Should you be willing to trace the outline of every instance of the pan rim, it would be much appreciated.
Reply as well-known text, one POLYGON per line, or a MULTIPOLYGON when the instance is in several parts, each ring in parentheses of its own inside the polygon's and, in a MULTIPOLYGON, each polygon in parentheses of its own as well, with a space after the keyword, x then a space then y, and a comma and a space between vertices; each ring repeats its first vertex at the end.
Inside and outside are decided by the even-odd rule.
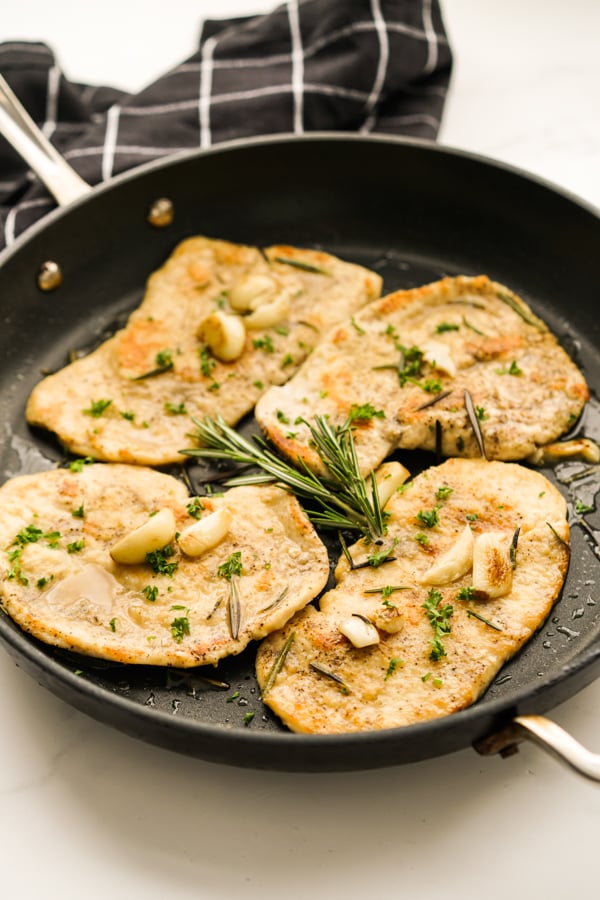
POLYGON ((90 190, 75 200, 63 206, 57 206, 15 238, 14 242, 0 251, 0 268, 26 244, 73 210, 93 201, 97 197, 117 190, 124 184, 142 179, 145 175, 198 159, 265 146, 281 144, 307 144, 328 142, 344 144, 378 144, 401 148, 415 148, 437 155, 466 160, 524 180, 547 190, 600 219, 600 208, 571 191, 521 167, 495 159, 491 156, 424 139, 404 136, 371 134, 366 135, 344 132, 317 131, 298 135, 290 133, 268 135, 222 142, 211 147, 187 150, 152 160, 113 176, 109 180, 90 186, 90 190))

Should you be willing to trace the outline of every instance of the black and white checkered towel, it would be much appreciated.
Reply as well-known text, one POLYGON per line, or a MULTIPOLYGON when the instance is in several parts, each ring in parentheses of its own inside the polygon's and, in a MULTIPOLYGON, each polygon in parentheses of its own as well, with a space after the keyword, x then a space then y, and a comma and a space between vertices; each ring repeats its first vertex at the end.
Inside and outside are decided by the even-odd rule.
MULTIPOLYGON (((93 185, 149 160, 182 151, 255 135, 333 130, 397 134, 435 140, 439 128, 453 61, 437 0, 289 0, 269 13, 246 18, 202 22, 198 52, 135 96, 110 88, 79 85, 65 79, 51 50, 43 43, 0 43, 0 71, 48 137, 86 181, 93 185)), ((7 244, 56 204, 7 144, 0 137, 0 247, 7 244)))

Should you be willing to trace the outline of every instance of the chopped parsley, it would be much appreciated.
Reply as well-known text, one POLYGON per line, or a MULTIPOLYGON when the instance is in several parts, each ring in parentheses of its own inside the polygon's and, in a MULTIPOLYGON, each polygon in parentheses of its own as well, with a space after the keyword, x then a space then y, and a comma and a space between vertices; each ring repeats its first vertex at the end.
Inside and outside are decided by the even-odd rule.
POLYGON ((452 494, 454 489, 450 487, 446 486, 440 486, 436 491, 436 498, 440 500, 446 500, 452 494))
POLYGON ((202 512, 205 508, 205 507, 200 497, 193 497, 187 505, 186 508, 189 515, 194 518, 197 519, 201 518, 202 512))
POLYGON ((415 518, 418 522, 420 524, 428 528, 433 528, 439 525, 439 505, 429 510, 421 510, 415 514, 415 518))
POLYGON ((368 402, 361 405, 353 404, 350 409, 348 415, 348 422, 351 423, 357 421, 366 421, 375 418, 385 418, 386 416, 384 410, 378 409, 368 402))
POLYGON ((110 399, 91 400, 89 409, 83 409, 82 412, 87 415, 98 418, 103 415, 106 410, 110 407, 113 401, 110 399))
POLYGON ((177 605, 170 608, 173 610, 184 610, 186 615, 175 617, 170 626, 172 636, 177 643, 181 643, 185 636, 190 636, 190 626, 188 614, 188 610, 182 606, 177 605))
POLYGON ((267 353, 274 353, 275 348, 272 339, 269 335, 265 335, 261 338, 253 339, 252 344, 255 349, 261 349, 267 353))
POLYGON ((158 587, 154 585, 147 585, 142 589, 142 593, 149 602, 155 602, 158 596, 158 587))
POLYGON ((71 554, 79 552, 83 549, 85 545, 85 540, 81 539, 67 544, 67 551, 71 554))
POLYGON ((187 410, 184 402, 180 402, 179 404, 175 404, 166 400, 164 407, 166 412, 172 415, 183 415, 187 414, 187 410))
POLYGON ((211 377, 212 370, 217 364, 215 359, 211 355, 208 347, 205 346, 199 349, 200 366, 201 374, 206 377, 211 377))
POLYGON ((175 551, 171 544, 168 544, 164 547, 146 554, 146 561, 151 567, 156 574, 163 574, 172 576, 178 567, 178 562, 168 562, 167 560, 174 555, 175 551))
POLYGON ((458 325, 445 322, 441 322, 436 327, 436 333, 440 334, 451 331, 458 331, 459 327, 458 325))
POLYGON ((430 659, 437 661, 447 655, 443 644, 443 638, 451 632, 450 619, 454 611, 452 604, 445 604, 440 606, 443 600, 441 592, 433 588, 429 590, 426 601, 422 605, 431 626, 434 632, 434 636, 431 640, 431 644, 430 659))
POLYGON ((69 464, 69 469, 71 472, 78 473, 83 471, 84 466, 94 463, 96 461, 91 457, 86 457, 73 460, 69 464))
POLYGON ((241 575, 242 568, 241 555, 241 551, 236 551, 230 555, 226 561, 218 567, 217 574, 230 580, 232 577, 241 575))
POLYGON ((402 667, 402 660, 398 657, 394 657, 390 659, 385 675, 385 681, 389 678, 397 671, 398 667, 402 667))

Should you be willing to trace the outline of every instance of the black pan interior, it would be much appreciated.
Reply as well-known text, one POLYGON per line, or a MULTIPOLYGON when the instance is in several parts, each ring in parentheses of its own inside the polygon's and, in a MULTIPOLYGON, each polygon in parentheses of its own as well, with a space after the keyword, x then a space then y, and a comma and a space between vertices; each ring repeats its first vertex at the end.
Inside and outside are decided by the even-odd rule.
MULTIPOLYGON (((0 474, 3 480, 19 473, 49 468, 64 458, 53 438, 26 427, 23 412, 28 393, 42 373, 64 365, 71 351, 92 347, 116 328, 141 298, 145 280, 183 237, 198 234, 261 245, 279 242, 318 247, 375 269, 383 275, 385 291, 415 286, 448 274, 487 274, 518 292, 556 333, 584 371, 593 390, 600 386, 600 367, 595 290, 600 221, 594 210, 541 182, 487 160, 425 143, 391 139, 321 135, 235 144, 149 166, 118 179, 65 210, 54 212, 3 255, 0 267, 0 423, 0 474), (35 285, 38 267, 48 258, 61 264, 64 284, 55 292, 43 293, 35 285), (151 203, 166 196, 175 204, 173 225, 158 230, 145 221, 151 203)), ((48 648, 23 633, 5 616, 0 616, 0 638, 15 660, 44 686, 87 713, 134 736, 183 753, 235 765, 286 770, 343 770, 386 766, 443 754, 469 745, 520 713, 543 713, 592 681, 600 671, 600 606, 596 598, 598 518, 594 512, 582 519, 574 513, 577 498, 593 505, 598 483, 595 473, 569 481, 584 465, 572 464, 544 474, 557 482, 571 503, 574 553, 565 589, 549 621, 472 708, 442 720, 378 733, 325 737, 290 735, 262 704, 253 673, 253 649, 214 668, 190 672, 110 665, 48 648)), ((600 418, 595 398, 574 432, 600 440, 600 418)), ((401 458, 413 472, 434 460, 406 452, 401 458)), ((191 476, 201 485, 204 472, 195 470, 191 476)))

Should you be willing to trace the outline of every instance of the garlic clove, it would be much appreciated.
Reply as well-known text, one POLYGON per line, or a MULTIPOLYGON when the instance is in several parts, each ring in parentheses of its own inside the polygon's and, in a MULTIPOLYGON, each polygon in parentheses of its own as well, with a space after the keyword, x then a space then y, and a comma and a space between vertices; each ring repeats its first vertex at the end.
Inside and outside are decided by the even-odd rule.
POLYGON ((340 622, 337 629, 358 649, 378 644, 380 640, 378 631, 372 623, 360 614, 353 614, 340 622))
POLYGON ((513 569, 510 556, 511 538, 503 532, 484 532, 476 537, 473 544, 473 577, 472 584, 477 598, 493 599, 506 595, 512 589, 513 569))
POLYGON ((244 317, 244 322, 246 329, 255 330, 276 326, 289 317, 291 308, 289 296, 287 293, 278 296, 270 302, 257 305, 250 314, 244 317))
POLYGON ((178 544, 183 553, 190 557, 197 557, 216 546, 226 537, 233 520, 233 515, 227 507, 222 508, 205 516, 184 530, 178 538, 178 544))
POLYGON ((380 505, 383 509, 393 495, 406 481, 410 476, 409 470, 399 462, 390 462, 381 464, 374 472, 379 498, 380 505))
POLYGON ((277 286, 275 280, 267 274, 251 273, 244 276, 234 283, 228 293, 228 299, 230 304, 233 309, 240 312, 244 312, 254 307, 257 302, 265 302, 275 293, 277 286))
POLYGON ((173 512, 170 508, 164 508, 149 518, 146 522, 123 537, 110 549, 110 554, 114 561, 118 563, 133 565, 144 563, 147 554, 164 547, 174 539, 176 532, 176 524, 173 512))
POLYGON ((455 376, 457 371, 456 364, 453 359, 447 346, 440 342, 432 340, 422 344, 421 348, 423 352, 423 359, 437 370, 445 373, 451 376, 455 376))
POLYGON ((246 330, 241 317, 220 311, 216 311, 203 320, 198 329, 197 336, 200 340, 207 344, 213 355, 222 362, 229 362, 238 359, 242 354, 245 348, 246 338, 246 330))
POLYGON ((441 554, 430 568, 420 579, 421 583, 433 585, 441 585, 450 583, 465 574, 471 569, 473 562, 473 554, 474 540, 471 528, 468 524, 454 543, 441 554))
POLYGON ((527 459, 531 464, 541 466, 570 459, 580 459, 593 464, 600 463, 600 448, 597 443, 587 438, 580 438, 567 441, 560 441, 537 448, 527 459))

